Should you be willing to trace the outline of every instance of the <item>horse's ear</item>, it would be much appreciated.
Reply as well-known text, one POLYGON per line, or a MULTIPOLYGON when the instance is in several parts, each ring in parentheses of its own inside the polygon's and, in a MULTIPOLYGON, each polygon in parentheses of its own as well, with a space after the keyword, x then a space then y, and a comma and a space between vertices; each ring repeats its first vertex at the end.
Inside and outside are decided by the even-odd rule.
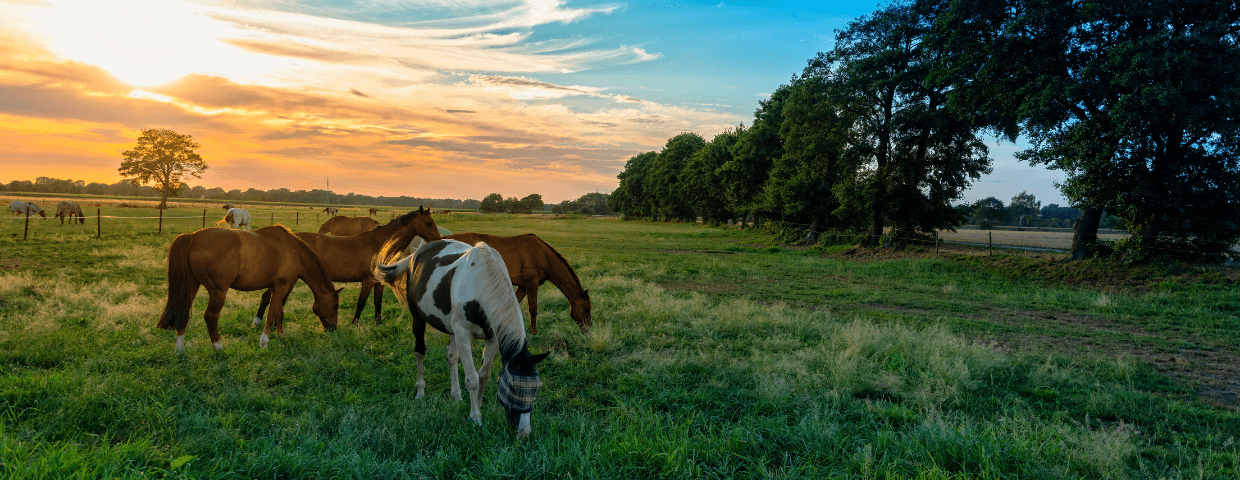
POLYGON ((344 287, 335 290, 336 295, 339 295, 344 289, 344 287))
POLYGON ((531 357, 532 364, 535 365, 539 363, 543 360, 548 357, 551 352, 549 351, 541 354, 535 355, 531 357))
POLYGON ((584 289, 582 293, 582 297, 588 300, 589 298, 589 291, 588 289, 584 289))

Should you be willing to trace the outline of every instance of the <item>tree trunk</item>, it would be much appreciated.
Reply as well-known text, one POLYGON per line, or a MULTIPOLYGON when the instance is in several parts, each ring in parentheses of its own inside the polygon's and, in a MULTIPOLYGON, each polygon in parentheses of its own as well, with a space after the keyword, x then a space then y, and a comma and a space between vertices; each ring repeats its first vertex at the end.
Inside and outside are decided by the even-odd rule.
POLYGON ((1140 242, 1141 248, 1141 254, 1140 258, 1149 258, 1155 253, 1153 250, 1161 233, 1164 222, 1164 216, 1157 212, 1150 214, 1150 218, 1143 232, 1141 232, 1142 237, 1140 242))
POLYGON ((168 196, 165 192, 161 197, 161 202, 157 208, 160 210, 165 210, 167 207, 167 200, 168 196))
POLYGON ((1088 258, 1097 242, 1097 233, 1100 223, 1102 212, 1100 208, 1086 206, 1082 210, 1082 217, 1075 223, 1072 247, 1072 252, 1069 260, 1073 261, 1088 258))

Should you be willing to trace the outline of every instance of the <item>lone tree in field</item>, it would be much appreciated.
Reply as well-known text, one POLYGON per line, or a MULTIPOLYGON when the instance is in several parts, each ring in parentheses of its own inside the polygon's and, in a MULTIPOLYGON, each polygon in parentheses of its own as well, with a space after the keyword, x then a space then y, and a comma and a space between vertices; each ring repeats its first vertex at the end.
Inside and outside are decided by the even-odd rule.
POLYGON ((158 209, 167 209, 166 201, 169 196, 176 196, 179 190, 187 185, 182 180, 187 174, 200 179, 201 173, 209 167, 193 149, 201 147, 188 135, 183 135, 167 129, 144 129, 134 149, 123 152, 124 159, 118 171, 123 178, 137 186, 149 185, 163 196, 158 209))

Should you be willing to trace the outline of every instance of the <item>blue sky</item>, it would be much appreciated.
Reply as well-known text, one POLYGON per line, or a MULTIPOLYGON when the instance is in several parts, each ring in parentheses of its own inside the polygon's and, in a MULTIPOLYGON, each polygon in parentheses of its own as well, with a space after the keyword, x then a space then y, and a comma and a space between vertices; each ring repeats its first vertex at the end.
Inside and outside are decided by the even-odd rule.
MULTIPOLYGON (((661 148, 666 139, 686 131, 709 137, 739 123, 749 124, 760 100, 803 68, 808 58, 831 47, 834 31, 879 6, 862 2, 567 2, 552 0, 452 1, 133 0, 106 2, 71 0, 1 0, 0 87, 11 101, 0 103, 0 144, 10 144, 5 161, 17 167, 0 174, 0 181, 27 179, 22 172, 40 170, 36 175, 114 182, 120 152, 132 146, 141 128, 169 128, 195 136, 211 169, 196 184, 226 188, 321 188, 330 179, 333 190, 375 195, 480 198, 491 192, 517 197, 539 192, 550 203, 610 189, 628 157, 661 148)), ((996 172, 978 182, 965 199, 993 196, 1006 201, 1026 189, 1046 203, 1065 203, 1051 183, 1063 176, 1014 161, 1010 144, 992 146, 996 172)))

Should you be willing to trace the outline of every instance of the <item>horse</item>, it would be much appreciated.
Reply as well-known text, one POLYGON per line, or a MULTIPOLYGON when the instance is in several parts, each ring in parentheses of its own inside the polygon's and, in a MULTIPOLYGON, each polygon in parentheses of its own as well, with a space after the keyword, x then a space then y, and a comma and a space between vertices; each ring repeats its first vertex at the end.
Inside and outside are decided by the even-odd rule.
POLYGON ((531 355, 528 348, 519 304, 512 292, 504 262, 499 253, 483 242, 473 246, 454 240, 441 240, 425 244, 415 253, 392 264, 376 266, 375 274, 390 284, 400 279, 406 284, 406 302, 411 313, 417 363, 416 399, 424 397, 425 328, 427 324, 450 336, 447 356, 450 370, 450 389, 453 400, 461 401, 456 364, 461 361, 465 374, 465 383, 470 395, 470 421, 481 426, 480 403, 494 357, 498 350, 503 365, 497 384, 498 401, 504 408, 509 425, 516 429, 517 437, 526 437, 531 431, 530 413, 541 384, 535 366, 550 354, 531 355), (481 365, 475 372, 471 345, 474 338, 486 340, 481 365))
POLYGON ((222 221, 226 225, 233 229, 239 229, 244 227, 244 230, 250 230, 250 226, 251 218, 249 213, 245 209, 239 208, 230 208, 222 221))
POLYGON ((328 213, 333 216, 335 216, 338 212, 339 208, 337 207, 325 207, 323 211, 324 213, 328 213))
POLYGON ((582 334, 587 334, 592 324, 592 306, 588 291, 582 287, 580 280, 571 265, 551 246, 532 233, 514 236, 500 236, 467 232, 444 237, 472 244, 483 241, 502 255, 513 285, 517 287, 516 297, 520 303, 528 294, 530 317, 530 333, 538 334, 537 319, 538 302, 537 295, 539 287, 548 280, 562 292, 570 304, 570 317, 578 324, 582 334))
POLYGON ((8 209, 15 215, 23 215, 38 214, 44 218, 46 218, 46 214, 44 210, 36 204, 32 202, 16 201, 12 201, 8 209))
MULTIPOLYGON (((300 232, 295 234, 322 258, 326 273, 330 280, 337 282, 362 282, 352 324, 359 324, 361 314, 366 305, 368 295, 374 291, 375 324, 381 323, 383 285, 372 274, 376 258, 385 247, 395 251, 403 250, 416 237, 438 240, 442 237, 429 211, 419 208, 395 219, 382 227, 350 236, 334 236, 311 232, 300 232)), ((271 292, 265 292, 252 324, 256 328, 263 315, 271 292)))
POLYGON ((375 215, 379 213, 378 209, 374 208, 369 208, 369 210, 368 214, 371 215, 375 215))
POLYGON ((379 222, 369 217, 358 217, 334 216, 322 224, 318 230, 319 234, 332 234, 339 237, 356 235, 379 227, 379 222))
POLYGON ((170 247, 168 261, 168 294, 165 308, 156 326, 162 329, 177 329, 175 353, 184 354, 184 336, 194 299, 200 286, 205 284, 210 299, 204 316, 213 348, 220 351, 223 347, 217 325, 229 289, 244 291, 268 289, 268 293, 274 292, 271 312, 259 341, 261 347, 266 347, 272 327, 276 326, 278 335, 283 338, 282 322, 284 304, 299 278, 310 287, 314 297, 312 311, 318 316, 325 331, 335 331, 337 324, 340 292, 327 276, 321 260, 308 245, 293 234, 287 227, 277 225, 262 228, 252 232, 210 227, 191 233, 178 235, 170 247))
POLYGON ((81 208, 76 202, 62 201, 58 203, 56 215, 54 217, 59 217, 63 226, 66 218, 68 218, 71 225, 75 216, 81 224, 85 224, 85 219, 81 208))

